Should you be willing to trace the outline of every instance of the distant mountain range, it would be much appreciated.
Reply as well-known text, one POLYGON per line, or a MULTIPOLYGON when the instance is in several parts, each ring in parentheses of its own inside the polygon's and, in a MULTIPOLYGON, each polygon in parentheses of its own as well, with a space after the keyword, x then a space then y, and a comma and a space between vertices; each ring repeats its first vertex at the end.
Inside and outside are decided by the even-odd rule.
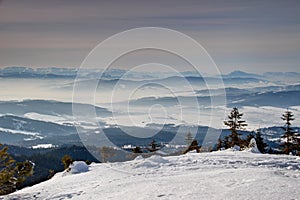
MULTIPOLYGON (((227 107, 235 107, 252 106, 256 107, 265 106, 270 106, 282 108, 287 108, 293 106, 299 106, 300 104, 299 100, 300 96, 300 85, 292 85, 288 86, 272 86, 252 88, 243 89, 228 87, 230 88, 225 88, 226 95, 227 107)), ((130 105, 135 106, 150 106, 153 104, 158 104, 162 105, 166 107, 170 107, 178 105, 195 105, 192 103, 196 97, 200 106, 211 106, 211 97, 214 96, 222 95, 224 90, 220 89, 213 89, 209 90, 205 90, 200 90, 195 92, 197 96, 187 96, 165 97, 145 97, 133 100, 130 103, 130 105)))
POLYGON ((234 71, 226 75, 223 75, 223 77, 227 77, 234 78, 234 77, 239 78, 254 78, 261 79, 265 76, 261 75, 250 73, 245 72, 237 70, 238 71, 234 71))
MULTIPOLYGON (((20 67, 14 66, 0 69, 0 77, 5 78, 72 78, 72 79, 76 78, 78 70, 77 68, 62 68, 54 67, 40 68, 20 67)), ((294 72, 267 72, 260 75, 259 74, 249 73, 241 71, 234 71, 230 73, 222 75, 223 78, 249 78, 262 80, 285 81, 289 82, 294 81, 299 82, 300 78, 300 73, 294 72)), ((137 72, 129 71, 118 69, 109 69, 102 74, 102 78, 109 79, 123 79, 140 80, 151 79, 164 78, 174 76, 178 76, 178 73, 150 72, 137 72)), ((81 69, 81 76, 88 78, 98 78, 99 74, 104 70, 95 68, 93 69, 81 69)), ((186 71, 184 72, 180 72, 180 75, 187 77, 197 77, 202 76, 197 73, 190 71, 186 71)), ((205 77, 215 77, 213 76, 209 76, 204 74, 205 77)))
MULTIPOLYGON (((68 102, 62 102, 51 100, 24 100, 22 101, 0 101, 0 115, 3 114, 8 114, 10 113, 14 115, 23 115, 27 113, 36 113, 44 115, 57 116, 71 116, 73 115, 72 106, 74 103, 68 102)), ((77 108, 84 110, 91 107, 95 110, 97 114, 101 114, 103 116, 110 116, 111 112, 104 108, 99 107, 95 107, 91 105, 88 104, 84 104, 76 103, 77 108)))
POLYGON ((295 82, 299 82, 300 78, 300 73, 296 72, 267 72, 260 75, 259 74, 249 73, 237 70, 238 71, 234 71, 226 75, 223 75, 223 77, 238 78, 252 78, 268 80, 275 81, 281 81, 290 82, 294 81, 295 82))

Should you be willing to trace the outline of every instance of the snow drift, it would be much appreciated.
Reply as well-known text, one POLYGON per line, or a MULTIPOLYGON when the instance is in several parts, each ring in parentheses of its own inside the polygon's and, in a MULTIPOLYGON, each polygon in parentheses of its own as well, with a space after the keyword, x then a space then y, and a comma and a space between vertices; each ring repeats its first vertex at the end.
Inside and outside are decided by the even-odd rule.
POLYGON ((70 169, 70 173, 73 174, 81 173, 86 172, 88 171, 89 167, 85 162, 81 161, 75 161, 71 164, 70 169))

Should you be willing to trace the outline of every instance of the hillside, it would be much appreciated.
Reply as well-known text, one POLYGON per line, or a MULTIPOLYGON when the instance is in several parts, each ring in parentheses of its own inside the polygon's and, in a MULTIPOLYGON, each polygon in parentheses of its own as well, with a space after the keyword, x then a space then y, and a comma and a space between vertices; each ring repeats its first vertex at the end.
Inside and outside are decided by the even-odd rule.
POLYGON ((299 187, 300 175, 300 157, 281 155, 255 154, 248 152, 235 152, 228 150, 226 151, 199 154, 193 153, 180 156, 166 157, 154 156, 145 159, 140 156, 132 161, 117 163, 93 164, 89 167, 89 171, 84 173, 74 174, 67 172, 58 173, 50 180, 31 187, 26 188, 4 197, 0 198, 4 200, 13 199, 128 199, 262 199, 298 199, 300 195, 299 187))

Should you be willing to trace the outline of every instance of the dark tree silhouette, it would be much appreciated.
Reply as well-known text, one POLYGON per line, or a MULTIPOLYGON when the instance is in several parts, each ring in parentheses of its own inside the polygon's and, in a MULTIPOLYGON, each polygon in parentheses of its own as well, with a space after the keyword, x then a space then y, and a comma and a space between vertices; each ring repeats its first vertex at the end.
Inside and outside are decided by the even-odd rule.
POLYGON ((285 140, 286 141, 282 144, 283 148, 283 152, 287 154, 288 154, 297 148, 295 148, 297 141, 297 132, 294 131, 291 127, 291 122, 295 119, 293 113, 287 109, 282 115, 281 119, 284 121, 285 121, 285 125, 281 128, 284 130, 284 134, 282 136, 285 140))
POLYGON ((240 139, 239 146, 243 148, 241 149, 248 148, 250 143, 251 139, 255 137, 255 135, 254 130, 253 132, 247 135, 246 139, 240 139))
POLYGON ((216 149, 219 150, 223 148, 224 146, 224 142, 219 138, 217 142, 216 149))
POLYGON ((230 148, 229 136, 225 136, 223 144, 223 147, 226 149, 230 148))
POLYGON ((255 138, 258 150, 262 153, 266 153, 266 149, 268 145, 265 143, 263 138, 262 137, 260 130, 259 129, 256 131, 255 138))
POLYGON ((64 169, 70 168, 69 167, 73 162, 73 158, 72 160, 71 156, 67 155, 64 155, 62 158, 62 162, 64 166, 64 169))
POLYGON ((155 140, 151 140, 153 141, 149 144, 150 148, 147 149, 151 152, 154 152, 158 150, 159 150, 159 146, 155 140))
POLYGON ((231 112, 229 116, 227 121, 224 121, 224 124, 230 128, 228 129, 232 132, 231 133, 229 136, 229 143, 230 147, 234 147, 232 146, 236 145, 240 146, 242 141, 241 140, 239 136, 242 134, 238 133, 238 130, 243 130, 246 125, 247 127, 247 125, 244 120, 241 119, 243 115, 243 113, 238 112, 238 108, 234 107, 231 112))
POLYGON ((133 150, 133 153, 142 153, 142 151, 140 147, 139 146, 135 146, 137 147, 133 148, 132 152, 133 150))
POLYGON ((184 154, 185 154, 190 151, 196 150, 197 153, 200 153, 200 150, 201 146, 198 146, 198 141, 197 140, 193 140, 190 145, 183 153, 184 154))
POLYGON ((297 155, 300 156, 300 138, 297 138, 297 146, 296 144, 297 151, 297 155))
POLYGON ((251 139, 255 137, 255 135, 254 130, 252 133, 248 134, 246 139, 247 145, 248 146, 251 140, 251 139))

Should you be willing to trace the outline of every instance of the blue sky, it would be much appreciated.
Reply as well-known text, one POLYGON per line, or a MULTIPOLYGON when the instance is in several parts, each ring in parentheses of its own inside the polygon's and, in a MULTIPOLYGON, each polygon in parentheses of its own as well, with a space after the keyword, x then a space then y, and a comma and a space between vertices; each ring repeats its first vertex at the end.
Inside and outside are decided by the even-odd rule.
POLYGON ((25 0, 21 1, 11 0, 1 0, 0 5, 0 67, 15 66, 47 67, 51 66, 62 67, 78 67, 86 56, 97 44, 113 34, 133 28, 151 26, 170 28, 186 34, 197 40, 211 55, 222 73, 227 73, 234 70, 240 70, 257 73, 269 71, 295 71, 300 72, 300 1, 294 0, 281 1, 277 0, 261 1, 170 1, 99 1, 89 0, 85 1, 75 0, 54 0, 50 1, 42 0, 25 0))

